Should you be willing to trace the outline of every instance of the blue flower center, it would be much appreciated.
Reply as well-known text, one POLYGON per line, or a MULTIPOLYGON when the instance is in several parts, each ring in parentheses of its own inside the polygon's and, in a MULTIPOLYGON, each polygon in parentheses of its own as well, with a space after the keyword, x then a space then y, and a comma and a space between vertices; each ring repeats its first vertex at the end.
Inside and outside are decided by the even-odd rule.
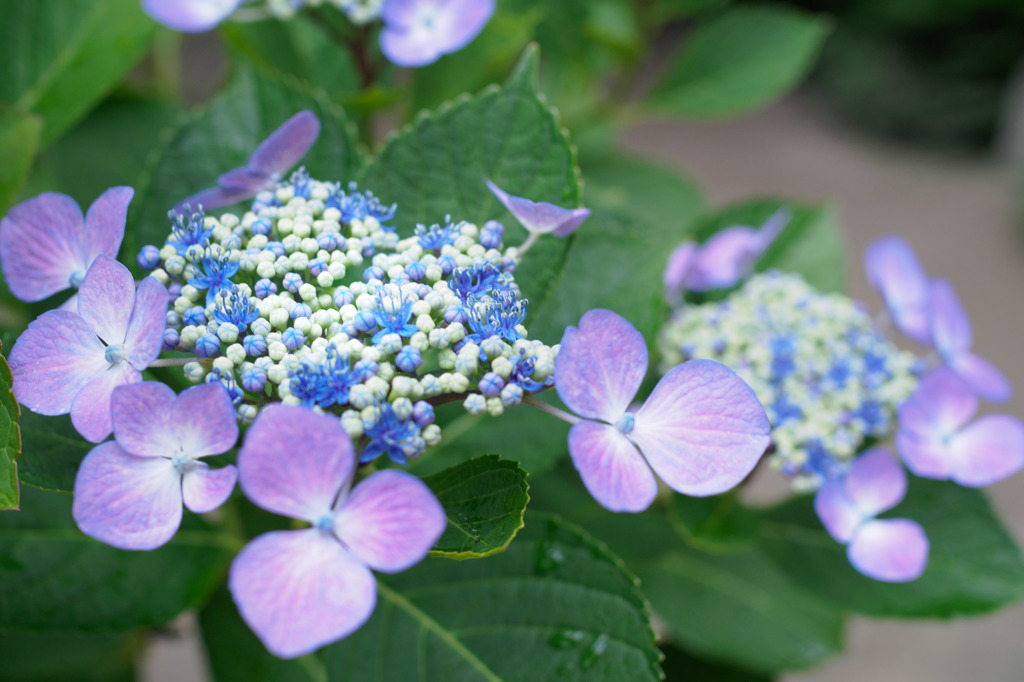
POLYGON ((85 274, 80 270, 76 270, 71 274, 69 278, 69 282, 70 286, 76 289, 80 287, 84 279, 85 274))
POLYGON ((180 451, 171 460, 172 465, 178 474, 183 475, 187 473, 193 469, 195 465, 195 460, 180 451))
POLYGON ((619 418, 615 424, 615 427, 624 434, 630 434, 634 429, 635 423, 635 419, 634 415, 630 413, 626 413, 619 418))
POLYGON ((113 344, 106 347, 104 356, 106 361, 111 365, 114 365, 120 362, 124 359, 126 352, 124 344, 113 344))
POLYGON ((332 534, 334 530, 334 520, 332 514, 328 513, 321 516, 313 522, 313 528, 325 534, 332 534))

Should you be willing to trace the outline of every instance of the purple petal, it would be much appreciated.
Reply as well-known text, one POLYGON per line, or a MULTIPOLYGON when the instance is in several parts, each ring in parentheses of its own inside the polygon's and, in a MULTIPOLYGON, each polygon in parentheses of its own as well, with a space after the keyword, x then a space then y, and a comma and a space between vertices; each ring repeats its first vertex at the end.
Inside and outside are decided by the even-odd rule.
POLYGON ((306 408, 276 404, 264 408, 248 431, 238 454, 239 479, 242 490, 253 503, 271 512, 313 522, 330 513, 338 492, 351 480, 355 465, 354 449, 350 438, 337 418, 316 413, 306 408))
POLYGON ((209 211, 234 204, 253 197, 257 192, 248 189, 226 188, 219 186, 202 191, 183 200, 176 205, 173 210, 180 214, 186 214, 195 209, 201 208, 205 211, 209 211))
POLYGON ((748 273, 760 252, 760 239, 758 233, 748 227, 731 227, 717 233, 701 246, 697 255, 689 288, 699 291, 732 287, 748 273))
POLYGON ((581 421, 570 428, 568 444, 570 454, 586 488, 599 504, 613 512, 641 512, 647 509, 654 500, 657 493, 657 482, 652 472, 634 445, 615 427, 591 421, 581 421))
POLYGON ((235 410, 228 392, 219 381, 187 389, 180 394, 171 408, 171 423, 175 425, 182 451, 190 457, 195 458, 221 454, 233 448, 238 440, 239 430, 235 410))
POLYGON ((506 193, 490 180, 485 183, 506 208, 529 232, 540 234, 552 233, 560 237, 566 236, 576 229, 590 214, 589 209, 568 209, 546 202, 536 202, 506 193))
POLYGON ((101 254, 115 259, 124 236, 128 207, 134 195, 134 190, 130 187, 114 187, 104 192, 90 207, 85 218, 85 228, 82 239, 85 261, 90 264, 101 254))
POLYGON ((229 577, 229 588, 242 617, 269 650, 279 658, 292 658, 311 652, 324 645, 343 638, 360 627, 371 615, 376 602, 376 582, 369 569, 348 552, 332 536, 311 529, 299 531, 277 531, 264 534, 251 541, 232 562, 229 577))
POLYGON ((175 422, 171 414, 176 398, 174 391, 163 383, 149 381, 120 386, 113 390, 110 401, 112 425, 116 441, 127 453, 140 457, 173 457, 179 450, 180 445, 175 422))
POLYGON ((448 524, 444 509, 431 491, 420 479, 403 471, 385 470, 373 474, 358 484, 340 506, 335 515, 335 533, 352 553, 375 570, 390 573, 402 571, 421 561, 441 536, 448 524))
POLYGON ((1019 471, 1024 465, 1024 424, 1017 418, 1007 415, 989 415, 979 419, 966 428, 951 441, 950 450, 954 464, 951 478, 961 485, 971 487, 983 487, 1002 480, 1019 471))
POLYGON ((182 515, 182 503, 180 477, 169 460, 163 458, 137 457, 124 452, 116 442, 108 442, 93 448, 80 465, 75 480, 72 514, 82 532, 103 542, 124 549, 148 550, 161 546, 171 539, 179 527, 182 515))
POLYGON ((896 434, 895 443, 903 461, 910 470, 919 477, 945 480, 951 477, 953 469, 953 459, 948 445, 939 438, 929 437, 917 437, 910 433, 902 430, 896 434))
POLYGON ((265 189, 273 186, 274 180, 271 174, 253 169, 247 166, 234 169, 219 176, 217 181, 221 188, 232 190, 242 190, 253 195, 265 189))
POLYGON ((86 384, 107 370, 109 363, 104 359, 105 348, 88 324, 77 314, 61 310, 53 310, 45 313, 30 324, 16 341, 8 359, 13 376, 13 391, 19 403, 40 414, 53 415, 68 413, 76 396, 86 384))
POLYGON ((675 303, 686 290, 688 277, 694 264, 698 248, 695 242, 689 241, 680 245, 670 254, 663 278, 665 300, 671 304, 675 303))
POLYGON ((121 363, 110 368, 92 380, 81 389, 73 400, 70 411, 72 424, 81 436, 94 443, 100 442, 109 436, 112 430, 111 399, 114 389, 120 386, 141 381, 141 374, 129 365, 121 363))
MULTIPOLYGON (((431 32, 422 30, 412 31, 387 25, 380 33, 380 45, 382 52, 388 60, 399 66, 408 67, 415 67, 427 65, 437 60, 442 56, 439 43, 431 32)), ((394 4, 393 0, 385 5, 394 4)))
POLYGON ((848 499, 842 480, 834 479, 826 482, 818 491, 815 496, 814 503, 815 510, 824 527, 836 541, 845 544, 851 540, 858 528, 864 520, 864 515, 848 499))
POLYGON ((758 255, 763 254, 768 248, 779 236, 792 218, 792 211, 787 207, 783 207, 778 210, 764 222, 757 232, 758 246, 758 255))
POLYGON ((992 363, 970 352, 957 355, 950 363, 950 368, 961 378, 966 382, 975 395, 990 402, 999 403, 1008 401, 1013 396, 1013 389, 1007 378, 992 363))
POLYGON ((78 204, 65 194, 45 193, 13 207, 0 224, 0 262, 6 282, 12 294, 22 300, 31 302, 41 300, 70 287, 72 274, 83 276, 88 268, 82 249, 84 219, 78 204))
POLYGON ((928 322, 929 293, 927 277, 910 245, 900 237, 888 236, 874 241, 865 251, 865 267, 868 280, 881 295, 897 328, 913 340, 927 345, 931 338, 928 322))
POLYGON ((139 370, 145 369, 157 358, 162 348, 163 333, 166 322, 166 315, 169 299, 169 295, 165 286, 154 277, 147 277, 142 280, 134 297, 134 302, 124 341, 126 348, 126 360, 139 370))
POLYGON ((244 0, 143 0, 142 9, 158 22, 174 30, 191 33, 208 31, 229 17, 244 0))
POLYGON ((442 55, 460 50, 471 42, 485 27, 493 13, 495 8, 495 0, 449 0, 446 4, 449 21, 443 33, 443 41, 441 45, 442 55))
POLYGON ((968 317, 951 285, 944 279, 935 279, 931 282, 929 291, 930 321, 930 330, 934 345, 939 354, 948 361, 960 354, 969 352, 972 341, 972 328, 968 317))
POLYGON ((218 508, 229 498, 234 488, 238 475, 236 467, 230 465, 217 469, 211 469, 205 462, 195 462, 192 469, 185 474, 182 479, 182 495, 185 506, 195 513, 206 513, 218 508))
POLYGON ((907 486, 907 478, 905 470, 887 449, 875 448, 864 453, 856 459, 843 479, 847 497, 862 513, 864 517, 873 517, 898 505, 905 497, 907 486))
POLYGON ((625 413, 642 382, 648 366, 648 354, 642 335, 626 320, 612 311, 598 309, 586 312, 581 319, 579 328, 567 327, 564 333, 555 366, 555 384, 558 395, 565 405, 581 416, 590 419, 599 419, 612 423, 625 413))
POLYGON ((313 145, 319 134, 321 128, 319 120, 312 111, 302 111, 293 116, 263 141, 249 159, 248 165, 251 170, 273 176, 281 176, 301 160, 313 145))
POLYGON ((399 66, 422 66, 433 62, 442 55, 459 50, 471 41, 484 27, 494 11, 494 0, 389 0, 382 5, 381 15, 386 27, 381 34, 380 43, 383 52, 388 59, 399 66))
POLYGON ((877 580, 889 582, 905 582, 914 580, 922 574, 927 564, 929 549, 929 542, 921 526, 916 522, 906 519, 887 519, 868 522, 861 527, 848 547, 848 556, 851 563, 862 574, 877 580))
POLYGON ((79 291, 79 314, 105 343, 112 345, 124 343, 135 300, 135 284, 131 274, 127 268, 108 256, 99 255, 89 269, 79 291))
POLYGON ((634 430, 630 435, 658 476, 674 490, 688 495, 703 496, 719 494, 737 486, 752 470, 770 444, 770 424, 763 408, 751 388, 733 372, 719 363, 706 360, 693 360, 676 366, 661 379, 643 406, 636 412, 634 430))
POLYGON ((939 439, 950 436, 957 431, 973 417, 978 407, 978 401, 968 385, 952 371, 944 367, 939 367, 926 374, 912 395, 900 408, 898 414, 901 431, 922 440, 939 439))

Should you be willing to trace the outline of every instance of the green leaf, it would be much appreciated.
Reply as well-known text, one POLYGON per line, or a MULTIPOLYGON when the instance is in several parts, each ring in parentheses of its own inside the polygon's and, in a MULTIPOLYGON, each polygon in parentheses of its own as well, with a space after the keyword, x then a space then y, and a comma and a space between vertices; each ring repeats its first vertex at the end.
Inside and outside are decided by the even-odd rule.
POLYGON ((523 531, 506 552, 485 561, 459 562, 428 560, 410 571, 394 576, 379 576, 378 601, 373 617, 359 631, 324 651, 331 682, 424 679, 499 682, 522 682, 553 678, 596 682, 660 680, 659 655, 635 579, 607 549, 579 531, 553 518, 531 514, 523 531))
POLYGON ((212 529, 197 517, 187 516, 177 535, 165 547, 149 552, 129 552, 109 547, 80 533, 71 518, 71 497, 27 488, 22 491, 22 512, 0 515, 0 632, 95 632, 160 626, 185 610, 201 605, 226 573, 227 563, 238 548, 232 538, 212 529))
POLYGON ((134 664, 145 640, 141 633, 121 634, 4 634, 0 639, 0 659, 3 663, 3 679, 7 682, 66 682, 71 679, 77 682, 135 682, 134 664))
POLYGON ((199 612, 199 623, 208 661, 216 682, 323 682, 327 679, 322 663, 312 655, 289 660, 280 659, 271 654, 242 620, 228 590, 222 586, 199 612))
POLYGON ((44 145, 52 141, 88 111, 130 70, 146 51, 158 26, 143 13, 137 0, 94 0, 90 2, 69 2, 65 0, 4 0, 0 5, 0 102, 39 116, 43 121, 41 141, 44 145))
POLYGON ((500 553, 506 549, 523 525, 523 516, 529 500, 527 474, 516 462, 502 459, 497 455, 487 455, 470 460, 424 479, 444 507, 448 520, 448 526, 430 555, 457 559, 478 558, 500 553))
POLYGON ((757 520, 755 513, 741 504, 734 493, 702 498, 674 494, 670 511, 670 519, 675 529, 693 546, 711 551, 728 551, 747 546, 754 542, 757 520))
POLYGON ((697 657, 684 649, 674 645, 662 643, 659 647, 665 656, 662 666, 665 673, 665 682, 772 682, 772 676, 750 673, 697 657))
POLYGON ((315 112, 322 124, 319 138, 301 163, 313 177, 326 181, 347 181, 355 178, 362 161, 352 127, 342 111, 319 94, 256 72, 251 69, 241 69, 228 87, 195 114, 189 116, 165 139, 150 167, 149 181, 135 199, 133 211, 135 229, 128 229, 122 253, 134 253, 145 244, 163 244, 171 229, 166 213, 181 200, 208 187, 214 186, 219 175, 246 162, 251 154, 264 139, 295 113, 307 109, 315 112))
MULTIPOLYGON (((414 122, 389 139, 364 172, 360 184, 388 202, 398 202, 397 225, 401 234, 410 234, 415 224, 442 222, 447 215, 481 225, 488 219, 501 219, 506 226, 506 244, 513 245, 525 240, 526 233, 484 185, 489 177, 505 191, 534 200, 577 206, 581 195, 574 150, 554 114, 538 95, 536 80, 539 57, 534 47, 526 52, 505 86, 489 88, 476 96, 458 99, 431 113, 421 113, 414 122)), ((542 300, 563 266, 571 240, 545 237, 536 243, 515 273, 526 298, 535 304, 542 300)))
POLYGON ((16 461, 22 448, 21 433, 18 421, 20 413, 20 408, 14 397, 12 390, 13 376, 4 356, 0 354, 0 510, 18 509, 19 503, 18 466, 16 461))
POLYGON ((762 544, 782 569, 807 589, 844 608, 869 615, 926 618, 946 618, 987 612, 1018 600, 1024 593, 1024 567, 1019 549, 995 516, 983 493, 948 483, 911 478, 908 494, 904 502, 886 516, 914 519, 923 526, 930 542, 930 556, 925 573, 915 581, 897 584, 875 581, 856 572, 849 563, 844 546, 831 539, 815 515, 810 498, 796 498, 769 511, 760 528, 762 544))
POLYGON ((70 493, 73 489, 75 476, 80 462, 94 446, 79 435, 73 426, 68 415, 46 416, 25 410, 21 418, 23 446, 19 464, 20 478, 22 482, 45 490, 70 493))
POLYGON ((652 95, 651 104, 675 114, 699 118, 735 115, 745 113, 779 98, 798 83, 810 70, 830 29, 830 23, 824 18, 779 5, 733 7, 716 18, 701 24, 685 38, 681 48, 671 61, 663 80, 652 95))
POLYGON ((42 120, 37 116, 22 113, 8 109, 0 109, 0 156, 4 161, 0 166, 0 214, 4 214, 13 203, 13 199, 21 188, 28 173, 38 148, 40 135, 42 128, 42 120))

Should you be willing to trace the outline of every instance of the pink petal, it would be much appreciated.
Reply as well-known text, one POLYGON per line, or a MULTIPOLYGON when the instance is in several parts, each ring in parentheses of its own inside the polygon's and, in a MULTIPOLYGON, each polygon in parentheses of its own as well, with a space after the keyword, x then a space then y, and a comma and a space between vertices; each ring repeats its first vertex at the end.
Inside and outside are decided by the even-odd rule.
POLYGON ((815 510, 824 527, 835 540, 844 544, 849 542, 864 519, 864 515, 851 503, 846 494, 845 486, 841 480, 829 480, 816 493, 814 501, 815 510))
POLYGON ((330 513, 339 491, 351 480, 355 465, 354 449, 350 438, 337 418, 320 414, 302 407, 273 404, 262 409, 254 423, 249 428, 238 454, 239 479, 242 490, 253 503, 271 512, 313 522, 330 513))
POLYGON ((874 241, 865 252, 865 266, 868 279, 883 298, 896 326, 911 339, 923 344, 929 344, 931 337, 928 322, 928 283, 926 275, 910 245, 901 237, 889 236, 874 241))
POLYGON ((281 176, 299 162, 312 146, 319 134, 321 126, 317 116, 311 111, 302 111, 291 117, 262 142, 250 158, 248 164, 250 169, 265 173, 270 176, 281 176))
POLYGON ((76 273, 83 277, 88 267, 81 246, 84 220, 78 204, 65 194, 45 193, 13 207, 0 224, 0 262, 6 282, 12 294, 22 300, 31 302, 41 300, 71 286, 71 276, 76 273))
POLYGON ((949 362, 951 369, 966 382, 975 395, 991 402, 1000 403, 1008 401, 1013 396, 1013 388, 1004 374, 988 361, 977 355, 968 352, 957 356, 949 362))
POLYGON ((182 493, 184 504, 194 513, 206 513, 218 508, 230 497, 236 483, 238 474, 236 467, 230 465, 217 469, 211 469, 205 462, 194 462, 192 467, 182 478, 182 493))
POLYGON ((162 337, 165 326, 169 295, 165 286, 153 277, 147 277, 142 280, 134 297, 134 302, 124 341, 126 349, 126 358, 137 370, 142 370, 149 366, 158 356, 162 348, 162 337))
POLYGON ((920 477, 944 480, 951 477, 953 469, 952 457, 948 445, 938 438, 919 438, 910 433, 901 430, 896 434, 895 443, 902 459, 911 472, 920 477))
POLYGON ((612 423, 625 413, 642 382, 648 366, 648 354, 642 335, 627 321, 616 313, 606 310, 590 310, 582 316, 579 328, 569 327, 565 329, 555 366, 555 386, 561 400, 576 413, 588 419, 599 419, 612 423))
POLYGON ((873 517, 898 505, 905 497, 907 486, 907 478, 905 470, 889 451, 883 448, 874 448, 859 456, 853 463, 843 480, 847 497, 862 513, 864 517, 873 517))
POLYGON ((921 526, 916 522, 905 519, 886 519, 870 521, 862 526, 848 547, 848 556, 851 563, 862 574, 877 580, 889 582, 905 582, 915 580, 923 573, 927 563, 929 551, 929 542, 921 526))
POLYGON ((134 195, 134 190, 130 187, 114 187, 104 192, 90 207, 86 215, 82 244, 86 262, 91 264, 101 253, 115 259, 124 236, 128 207, 134 195))
POLYGON ((85 385, 104 372, 110 365, 104 358, 105 348, 88 324, 77 314, 54 309, 45 313, 31 323, 14 344, 8 361, 14 378, 13 391, 19 403, 40 414, 53 415, 68 413, 76 396, 85 385))
POLYGON ((175 426, 182 451, 194 459, 226 452, 235 446, 239 435, 239 430, 235 410, 228 392, 219 381, 190 388, 181 393, 171 408, 171 423, 175 426))
POLYGON ((210 30, 229 17, 244 0, 143 0, 142 9, 158 22, 172 29, 183 32, 202 32, 210 30))
POLYGON ((725 492, 741 482, 753 469, 770 444, 770 425, 764 410, 751 388, 730 370, 721 364, 706 360, 693 360, 674 367, 659 382, 647 400, 635 415, 635 428, 630 435, 654 470, 672 489, 688 495, 703 496, 725 492))
POLYGON ((970 321, 949 281, 941 279, 933 279, 929 287, 930 328, 934 346, 941 356, 948 359, 970 350, 972 340, 972 330, 970 321))
POLYGON ((598 503, 611 511, 620 512, 641 512, 648 508, 657 495, 657 484, 654 476, 634 445, 616 427, 589 421, 581 421, 571 428, 569 434, 569 452, 586 488, 598 503))
POLYGON ((138 457, 173 457, 178 453, 180 445, 172 412, 176 397, 174 391, 163 383, 148 381, 120 386, 113 390, 110 401, 112 425, 116 441, 127 452, 138 457))
POLYGON ((1024 465, 1024 424, 1017 418, 1007 415, 989 415, 979 419, 966 428, 951 441, 950 450, 953 463, 952 479, 959 484, 970 487, 983 487, 1002 480, 1018 472, 1024 465))
POLYGON ((957 431, 973 417, 978 407, 978 401, 968 385, 956 374, 948 368, 939 367, 926 374, 912 395, 900 408, 898 413, 901 431, 905 431, 919 439, 943 438, 951 435, 957 431))
POLYGON ((376 582, 369 569, 343 548, 335 538, 320 531, 311 529, 299 531, 277 531, 264 534, 251 541, 232 562, 229 577, 229 588, 242 617, 271 653, 282 658, 293 658, 313 651, 322 646, 340 639, 358 629, 371 615, 376 602, 376 582))
POLYGON ((373 474, 358 484, 337 510, 335 516, 335 533, 358 558, 375 570, 390 573, 402 571, 421 561, 441 536, 447 525, 447 518, 443 507, 427 486, 418 478, 403 471, 385 470, 373 474))
POLYGON ((71 421, 76 430, 87 440, 94 443, 104 440, 112 432, 111 397, 114 389, 122 385, 141 381, 141 374, 129 365, 122 363, 111 367, 84 386, 74 399, 70 408, 71 421))
POLYGON ((704 290, 732 287, 748 273, 760 252, 761 241, 758 233, 748 227, 730 227, 715 234, 700 247, 694 266, 695 271, 691 281, 691 289, 704 290))
POLYGON ((79 291, 79 314, 107 345, 124 344, 129 322, 135 301, 135 284, 131 274, 127 268, 108 256, 101 255, 91 264, 79 291))
POLYGON ((107 442, 93 448, 80 465, 75 481, 72 514, 82 532, 103 542, 124 549, 155 549, 171 539, 179 527, 182 515, 180 477, 169 460, 162 458, 136 457, 123 451, 116 442, 107 442))
POLYGON ((695 260, 698 248, 695 242, 689 241, 678 246, 670 255, 663 278, 665 297, 670 304, 675 303, 686 290, 688 278, 695 260))

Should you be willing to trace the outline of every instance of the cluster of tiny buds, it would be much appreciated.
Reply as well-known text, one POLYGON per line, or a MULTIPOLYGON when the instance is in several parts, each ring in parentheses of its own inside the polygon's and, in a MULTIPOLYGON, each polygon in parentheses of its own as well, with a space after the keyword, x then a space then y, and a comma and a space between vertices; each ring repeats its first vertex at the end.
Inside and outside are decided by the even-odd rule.
POLYGON ((384 205, 371 193, 313 180, 301 170, 274 190, 260 193, 244 216, 172 215, 172 232, 163 247, 145 246, 137 262, 167 286, 173 298, 166 320, 163 350, 196 356, 183 364, 185 376, 192 382, 221 381, 233 395, 240 421, 250 423, 264 404, 275 401, 337 413, 350 436, 390 445, 382 450, 398 462, 417 455, 440 440, 440 430, 433 422, 433 405, 460 399, 468 413, 498 415, 530 394, 552 386, 557 348, 529 339, 524 323, 528 306, 513 277, 520 258, 515 248, 503 248, 503 225, 491 220, 481 228, 464 222, 417 226, 414 235, 403 239, 388 225, 397 207, 384 205))
POLYGON ((299 0, 267 0, 266 10, 277 18, 286 19, 291 17, 304 6, 315 7, 322 5, 331 5, 345 12, 349 19, 356 24, 366 24, 379 18, 385 0, 299 0))
POLYGON ((894 431, 896 409, 916 389, 924 362, 908 352, 902 351, 886 338, 861 306, 845 296, 818 292, 796 275, 772 272, 756 276, 721 302, 681 307, 660 333, 659 344, 666 368, 692 358, 714 359, 730 367, 753 388, 766 409, 772 426, 773 452, 771 463, 791 478, 796 490, 811 491, 844 470, 869 439, 882 438, 894 431))

